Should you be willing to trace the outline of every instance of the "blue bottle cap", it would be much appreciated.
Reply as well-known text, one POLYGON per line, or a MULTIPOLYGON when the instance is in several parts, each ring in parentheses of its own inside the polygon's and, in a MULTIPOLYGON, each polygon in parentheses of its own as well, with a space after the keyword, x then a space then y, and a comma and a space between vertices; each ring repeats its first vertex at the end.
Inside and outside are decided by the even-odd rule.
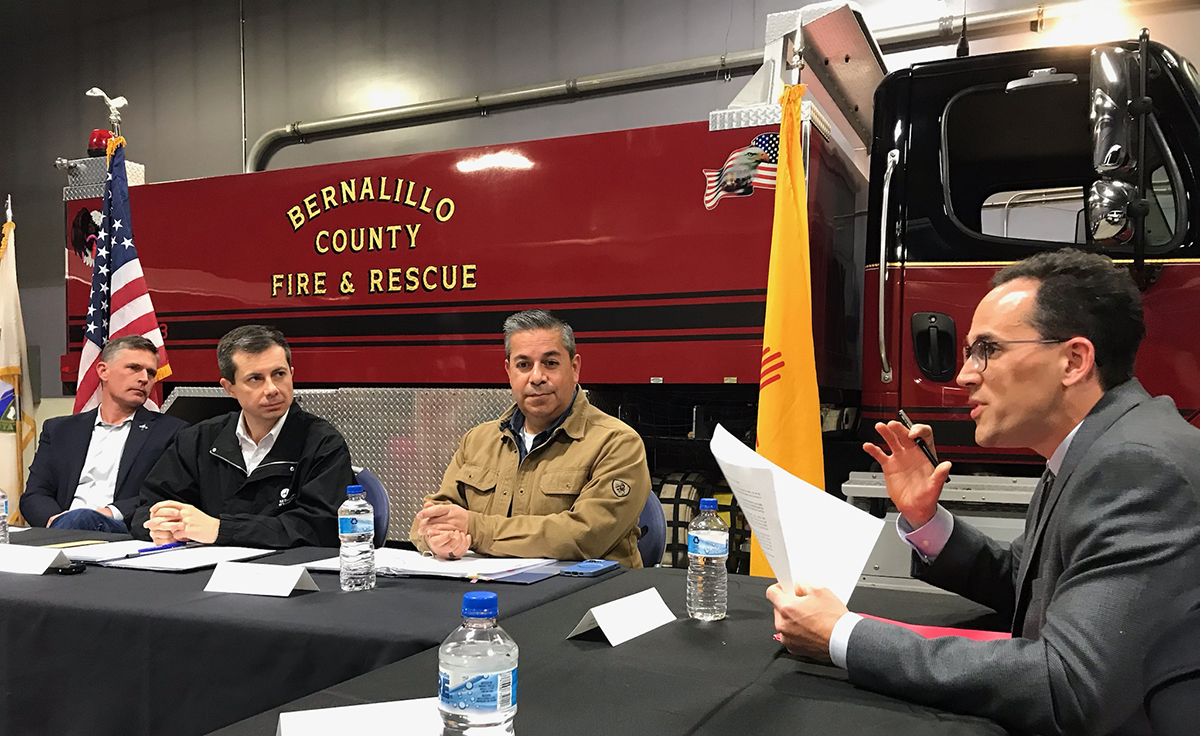
POLYGON ((498 614, 498 597, 496 593, 484 591, 474 591, 463 594, 462 615, 466 618, 495 618, 498 614))
POLYGON ((363 493, 363 489, 361 485, 348 485, 347 488, 347 495, 353 495, 363 493))
POLYGON ((716 511, 718 508, 718 503, 716 498, 704 498, 700 500, 700 507, 701 511, 716 511))

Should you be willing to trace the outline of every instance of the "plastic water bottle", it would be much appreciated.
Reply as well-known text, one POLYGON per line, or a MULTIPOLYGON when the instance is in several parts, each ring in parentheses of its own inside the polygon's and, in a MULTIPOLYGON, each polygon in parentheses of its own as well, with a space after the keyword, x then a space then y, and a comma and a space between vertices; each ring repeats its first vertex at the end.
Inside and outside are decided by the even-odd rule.
POLYGON ((462 608, 463 622, 442 644, 439 651, 439 706, 446 736, 459 735, 482 736, 514 733, 514 720, 517 709, 517 683, 518 645, 504 630, 496 625, 498 610, 497 596, 494 592, 478 591, 464 594, 462 608))
POLYGON ((376 574, 374 547, 374 510, 366 499, 362 486, 350 484, 347 488, 347 500, 339 507, 338 516, 340 543, 340 584, 343 591, 369 590, 375 588, 376 574))
POLYGON ((729 527, 717 514, 717 499, 705 498, 700 501, 701 513, 692 520, 688 527, 688 546, 689 564, 687 578, 686 606, 689 616, 694 619, 707 621, 720 620, 726 616, 727 602, 727 572, 726 563, 728 555, 729 527))
POLYGON ((8 544, 10 540, 8 525, 8 499, 6 494, 0 489, 0 544, 8 544))

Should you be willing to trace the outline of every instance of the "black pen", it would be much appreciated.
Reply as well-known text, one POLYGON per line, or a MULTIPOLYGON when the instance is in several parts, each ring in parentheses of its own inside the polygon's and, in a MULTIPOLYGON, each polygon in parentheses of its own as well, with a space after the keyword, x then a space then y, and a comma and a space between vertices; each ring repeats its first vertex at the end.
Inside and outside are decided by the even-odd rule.
MULTIPOLYGON (((920 448, 925 456, 931 463, 935 469, 939 464, 938 459, 922 438, 918 437, 915 440, 916 445, 920 448)), ((899 409, 898 414, 900 420, 905 427, 911 430, 914 425, 903 409, 899 409)))

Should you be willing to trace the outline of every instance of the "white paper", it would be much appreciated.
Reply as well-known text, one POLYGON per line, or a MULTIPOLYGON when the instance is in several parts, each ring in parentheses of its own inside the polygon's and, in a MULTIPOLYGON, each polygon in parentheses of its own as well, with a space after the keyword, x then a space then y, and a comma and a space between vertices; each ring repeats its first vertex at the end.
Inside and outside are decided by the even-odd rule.
POLYGON ((42 547, 7 544, 0 544, 0 572, 40 575, 52 567, 63 567, 70 564, 70 560, 64 555, 62 550, 42 547))
POLYGON ((121 541, 66 548, 62 550, 67 557, 73 561, 90 562, 100 562, 124 558, 128 554, 137 552, 142 549, 153 547, 153 543, 140 540, 127 540, 121 541))
POLYGON ((296 590, 315 591, 319 589, 306 569, 301 565, 275 565, 237 562, 222 562, 217 564, 205 588, 205 592, 216 592, 286 597, 296 590))
POLYGON ((786 542, 775 498, 775 479, 772 470, 773 464, 746 446, 718 424, 710 443, 710 449, 722 470, 746 518, 778 581, 788 590, 794 589, 794 578, 786 548, 786 542))
POLYGON ((844 603, 848 602, 884 525, 883 521, 818 489, 775 465, 739 441, 718 424, 710 446, 779 582, 790 591, 797 580, 828 588, 844 603))
POLYGON ((10 533, 20 532, 27 531, 30 527, 15 527, 10 525, 9 528, 10 533))
POLYGON ((155 553, 127 559, 120 559, 102 563, 106 566, 130 569, 176 572, 187 571, 212 566, 222 562, 244 560, 271 554, 272 550, 238 547, 216 546, 200 546, 155 553))
POLYGON ((353 731, 369 734, 382 734, 401 733, 407 736, 442 736, 443 725, 437 706, 437 698, 418 699, 338 707, 280 714, 276 736, 326 736, 353 731))
POLYGON ((570 638, 599 626, 611 645, 616 646, 675 620, 675 616, 666 605, 656 588, 649 589, 591 608, 566 638, 570 638))
MULTIPOLYGON (((441 560, 413 551, 390 548, 375 549, 377 571, 382 574, 397 575, 427 575, 460 578, 500 576, 511 572, 540 566, 554 561, 541 558, 492 558, 469 554, 462 559, 453 561, 441 560)), ((336 572, 340 570, 340 558, 334 557, 304 564, 307 569, 326 572, 336 572)))

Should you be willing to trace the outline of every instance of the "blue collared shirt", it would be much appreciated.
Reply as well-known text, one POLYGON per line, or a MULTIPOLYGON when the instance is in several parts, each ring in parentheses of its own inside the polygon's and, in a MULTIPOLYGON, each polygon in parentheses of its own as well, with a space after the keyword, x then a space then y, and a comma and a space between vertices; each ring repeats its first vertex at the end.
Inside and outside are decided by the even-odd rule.
POLYGON ((535 436, 531 444, 527 447, 522 435, 524 427, 525 418, 519 407, 515 407, 512 415, 502 425, 502 429, 508 430, 516 442, 519 453, 519 465, 526 458, 531 451, 540 447, 547 442, 554 432, 563 424, 570 413, 579 390, 577 385, 570 403, 560 416, 546 429, 535 436))

